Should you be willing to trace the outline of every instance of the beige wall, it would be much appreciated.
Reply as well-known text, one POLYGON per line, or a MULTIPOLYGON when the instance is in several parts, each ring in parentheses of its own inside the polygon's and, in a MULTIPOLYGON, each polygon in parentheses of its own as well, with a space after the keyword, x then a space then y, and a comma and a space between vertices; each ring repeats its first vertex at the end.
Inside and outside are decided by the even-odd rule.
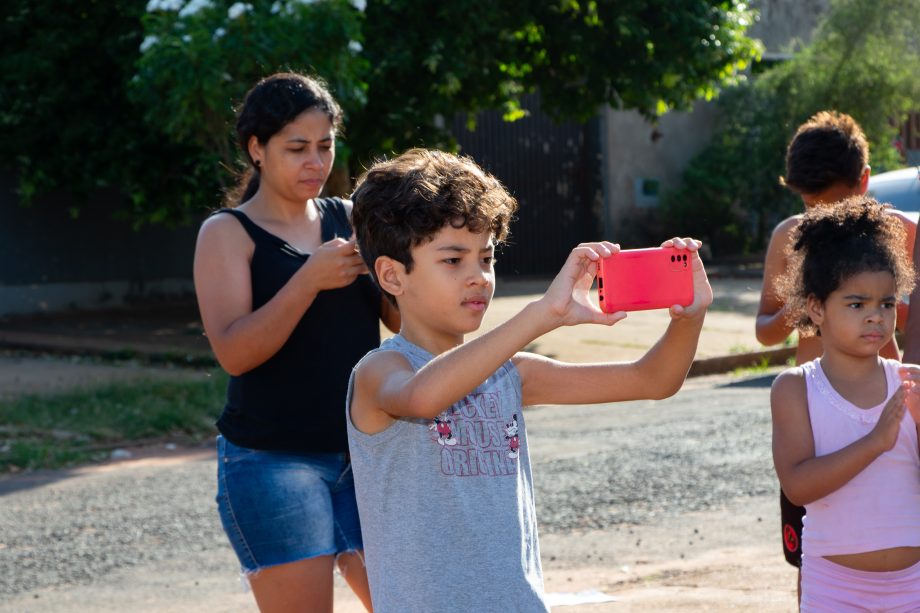
POLYGON ((673 112, 662 117, 658 125, 653 127, 636 112, 607 109, 603 116, 602 137, 605 148, 606 168, 605 199, 608 204, 608 215, 605 225, 607 234, 616 237, 617 229, 630 224, 625 223, 635 216, 655 208, 654 199, 642 197, 636 182, 646 179, 658 181, 659 196, 679 184, 682 173, 687 164, 709 141, 717 117, 714 103, 698 102, 692 112, 673 112))
POLYGON ((801 44, 809 41, 821 15, 829 8, 830 0, 755 0, 750 4, 760 12, 759 20, 750 28, 749 35, 762 41, 768 53, 781 53, 793 51, 801 44))

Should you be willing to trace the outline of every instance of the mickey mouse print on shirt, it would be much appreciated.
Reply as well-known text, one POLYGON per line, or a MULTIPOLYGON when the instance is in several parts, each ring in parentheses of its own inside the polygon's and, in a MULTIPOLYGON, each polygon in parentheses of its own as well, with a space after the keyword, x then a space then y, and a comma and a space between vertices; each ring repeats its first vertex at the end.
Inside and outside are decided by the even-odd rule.
POLYGON ((513 414, 511 423, 505 424, 505 438, 508 442, 509 446, 508 458, 516 459, 519 454, 519 449, 520 443, 518 433, 518 426, 517 415, 513 414))
POLYGON ((440 448, 440 471, 446 476, 469 477, 477 476, 494 477, 516 475, 518 468, 517 461, 522 443, 517 412, 506 417, 502 414, 502 397, 497 391, 469 395, 433 419, 428 429, 432 434, 432 441, 437 442, 440 448))
POLYGON ((434 417, 433 424, 429 428, 437 431, 438 437, 437 441, 441 445, 453 446, 457 443, 457 439, 453 437, 451 427, 452 419, 441 416, 434 417))

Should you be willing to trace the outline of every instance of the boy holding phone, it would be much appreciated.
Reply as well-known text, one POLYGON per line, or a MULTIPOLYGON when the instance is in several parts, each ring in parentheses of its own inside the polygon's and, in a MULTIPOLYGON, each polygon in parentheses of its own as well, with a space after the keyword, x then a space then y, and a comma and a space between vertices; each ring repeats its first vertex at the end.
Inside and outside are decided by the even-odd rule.
POLYGON ((624 312, 605 314, 588 298, 599 260, 620 251, 610 242, 584 243, 574 249, 544 296, 501 325, 467 344, 463 337, 479 328, 495 289, 493 250, 505 238, 516 203, 500 183, 468 158, 418 148, 375 165, 360 178, 355 193, 353 219, 360 252, 385 296, 398 306, 402 319, 401 332, 367 355, 353 371, 346 407, 348 433, 373 604, 376 613, 453 610, 460 611, 508 610, 545 611, 530 464, 522 407, 540 404, 580 404, 667 397, 679 391, 689 369, 712 293, 694 240, 676 238, 663 243, 688 256, 693 271, 694 301, 688 307, 671 306, 672 321, 663 336, 639 361, 625 363, 568 364, 520 350, 555 327, 588 323, 611 325, 626 317, 624 312))

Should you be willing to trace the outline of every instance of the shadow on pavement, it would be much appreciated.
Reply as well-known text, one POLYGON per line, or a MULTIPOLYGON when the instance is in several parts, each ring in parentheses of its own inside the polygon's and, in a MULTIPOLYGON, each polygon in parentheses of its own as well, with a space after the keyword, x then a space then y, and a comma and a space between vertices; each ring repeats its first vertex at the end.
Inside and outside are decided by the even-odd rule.
POLYGON ((123 468, 206 460, 212 461, 216 453, 216 445, 212 439, 199 444, 195 444, 167 447, 161 444, 130 447, 123 448, 129 453, 121 459, 110 459, 67 468, 51 469, 40 469, 0 475, 0 497, 18 492, 41 487, 76 477, 123 468))
POLYGON ((736 388, 740 387, 745 388, 763 388, 770 387, 777 375, 776 373, 772 374, 756 377, 735 381, 717 386, 720 388, 736 388))
POLYGON ((0 497, 17 492, 39 487, 59 481, 77 475, 77 469, 72 469, 40 470, 24 473, 5 476, 0 480, 0 497))

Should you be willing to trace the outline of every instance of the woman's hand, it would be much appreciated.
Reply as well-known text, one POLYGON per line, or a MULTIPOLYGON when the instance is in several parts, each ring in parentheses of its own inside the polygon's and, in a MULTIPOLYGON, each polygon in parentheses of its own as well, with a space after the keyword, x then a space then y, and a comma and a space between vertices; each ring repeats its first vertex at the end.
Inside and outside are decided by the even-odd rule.
POLYGON ((555 321, 554 325, 575 325, 583 323, 595 323, 611 325, 626 317, 626 312, 605 313, 591 300, 590 291, 597 273, 598 261, 619 251, 619 245, 603 241, 592 243, 582 243, 572 250, 562 268, 541 300, 545 304, 555 321))
POLYGON ((691 260, 693 279, 694 299, 690 306, 672 305, 669 310, 672 319, 678 319, 684 317, 694 317, 701 314, 711 305, 713 298, 713 293, 704 267, 698 251, 702 243, 689 237, 683 238, 676 237, 662 243, 661 247, 673 247, 679 250, 687 250, 691 255, 691 260))
POLYGON ((340 238, 335 238, 324 243, 311 254, 304 267, 308 272, 313 285, 318 291, 341 288, 349 285, 361 274, 367 274, 368 270, 357 250, 354 237, 347 240, 340 238))

